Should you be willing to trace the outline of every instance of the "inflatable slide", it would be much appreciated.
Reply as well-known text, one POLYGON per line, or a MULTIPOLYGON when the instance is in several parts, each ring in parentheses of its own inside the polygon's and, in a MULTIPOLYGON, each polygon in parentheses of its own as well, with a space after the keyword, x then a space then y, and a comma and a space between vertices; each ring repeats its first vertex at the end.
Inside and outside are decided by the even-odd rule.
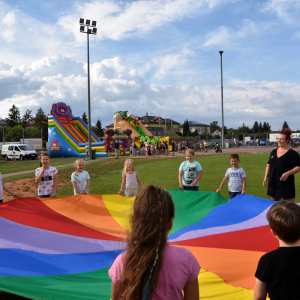
MULTIPOLYGON (((88 142, 88 127, 80 117, 73 117, 71 107, 62 102, 52 104, 51 112, 48 118, 48 151, 51 155, 51 157, 85 157, 86 154, 85 149, 86 142, 88 142)), ((92 150, 96 150, 96 157, 109 155, 105 151, 105 142, 100 141, 96 134, 92 131, 91 141, 92 139, 92 150)))

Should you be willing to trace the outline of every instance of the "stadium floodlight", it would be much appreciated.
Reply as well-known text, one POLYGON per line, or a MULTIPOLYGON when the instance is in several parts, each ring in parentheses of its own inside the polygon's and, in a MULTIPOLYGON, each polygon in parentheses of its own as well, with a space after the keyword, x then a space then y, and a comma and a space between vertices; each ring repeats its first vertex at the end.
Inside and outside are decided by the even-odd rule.
POLYGON ((89 54, 89 35, 91 34, 95 35, 97 34, 96 21, 92 21, 92 25, 90 20, 86 18, 85 23, 83 18, 80 18, 79 22, 80 26, 80 32, 88 34, 87 35, 87 60, 88 80, 88 121, 89 119, 88 126, 88 133, 89 153, 89 158, 91 161, 92 157, 91 138, 91 128, 92 124, 91 119, 91 114, 90 95, 90 73, 89 54), (85 25, 87 28, 86 32, 85 30, 85 25), (88 28, 90 27, 94 27, 92 29, 88 28))

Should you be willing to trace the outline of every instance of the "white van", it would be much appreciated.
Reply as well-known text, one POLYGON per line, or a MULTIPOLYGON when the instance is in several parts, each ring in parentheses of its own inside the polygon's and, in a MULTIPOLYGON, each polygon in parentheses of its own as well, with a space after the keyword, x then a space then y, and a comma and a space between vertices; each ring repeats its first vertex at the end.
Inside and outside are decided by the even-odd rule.
POLYGON ((2 147, 1 156, 7 160, 12 159, 14 155, 13 152, 15 152, 15 158, 18 159, 23 160, 26 158, 36 159, 37 155, 37 152, 30 147, 29 145, 23 144, 4 144, 6 145, 2 145, 2 147))

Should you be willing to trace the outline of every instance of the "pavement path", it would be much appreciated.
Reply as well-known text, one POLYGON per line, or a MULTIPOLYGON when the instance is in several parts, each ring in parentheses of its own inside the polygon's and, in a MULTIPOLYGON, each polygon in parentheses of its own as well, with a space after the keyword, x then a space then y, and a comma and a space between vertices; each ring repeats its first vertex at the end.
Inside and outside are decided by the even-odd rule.
MULTIPOLYGON (((240 153, 251 153, 256 154, 269 153, 275 148, 273 147, 268 147, 260 146, 258 147, 248 147, 230 148, 226 148, 222 149, 223 154, 240 153)), ((34 170, 30 170, 12 173, 2 175, 2 178, 25 174, 31 174, 31 173, 35 174, 35 168, 34 170)), ((196 151, 195 154, 196 156, 207 155, 219 155, 221 154, 216 154, 215 151, 210 150, 206 154, 203 150, 203 152, 196 151)), ((70 163, 68 164, 58 165, 54 167, 59 168, 69 166, 73 166, 74 164, 75 163, 70 163)), ((175 153, 176 158, 177 157, 182 157, 185 155, 182 153, 175 153)), ((102 160, 110 159, 113 157, 105 157, 97 159, 97 161, 102 160)), ((134 158, 138 158, 142 159, 147 157, 142 156, 138 156, 134 158)), ((94 160, 87 160, 86 163, 90 163, 94 162, 94 160)))

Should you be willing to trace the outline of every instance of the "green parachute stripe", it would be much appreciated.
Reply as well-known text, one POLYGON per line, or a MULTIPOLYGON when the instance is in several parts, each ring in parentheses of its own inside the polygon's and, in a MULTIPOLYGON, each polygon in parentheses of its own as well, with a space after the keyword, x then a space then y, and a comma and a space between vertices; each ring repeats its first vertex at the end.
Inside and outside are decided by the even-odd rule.
POLYGON ((32 299, 55 300, 59 299, 60 300, 92 300, 111 299, 111 281, 108 274, 109 267, 95 271, 76 274, 49 276, 0 276, 1 284, 1 290, 32 299))

